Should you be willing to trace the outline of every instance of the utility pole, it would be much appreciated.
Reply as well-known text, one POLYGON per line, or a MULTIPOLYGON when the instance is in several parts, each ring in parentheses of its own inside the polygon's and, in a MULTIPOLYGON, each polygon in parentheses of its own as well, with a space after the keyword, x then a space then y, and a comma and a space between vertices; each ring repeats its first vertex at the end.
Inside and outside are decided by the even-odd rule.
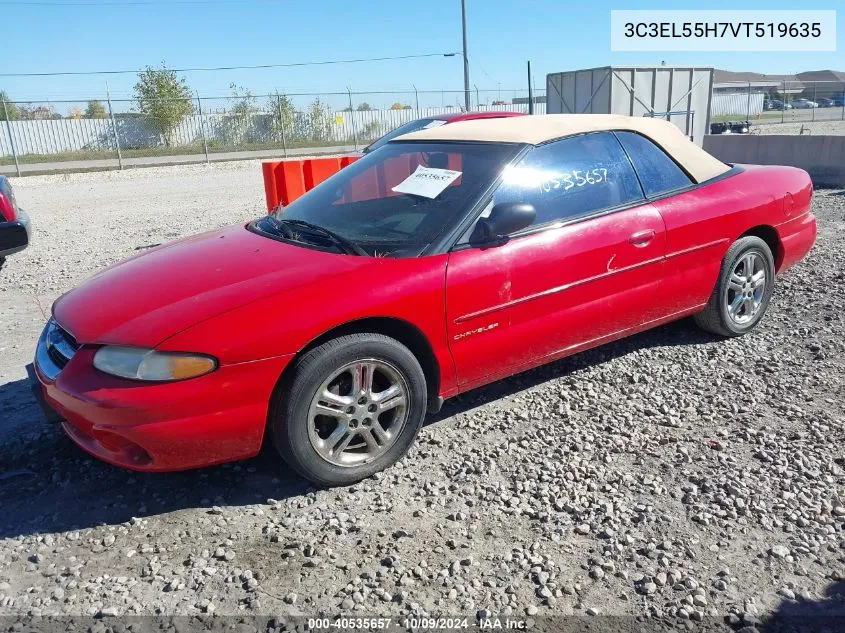
POLYGON ((529 114, 534 114, 534 100, 532 82, 531 67, 531 63, 529 59, 527 62, 528 86, 528 106, 529 114))
POLYGON ((464 78, 464 85, 465 107, 468 112, 471 108, 470 84, 469 73, 469 67, 467 47, 467 34, 466 11, 466 0, 461 0, 462 24, 463 48, 464 78))

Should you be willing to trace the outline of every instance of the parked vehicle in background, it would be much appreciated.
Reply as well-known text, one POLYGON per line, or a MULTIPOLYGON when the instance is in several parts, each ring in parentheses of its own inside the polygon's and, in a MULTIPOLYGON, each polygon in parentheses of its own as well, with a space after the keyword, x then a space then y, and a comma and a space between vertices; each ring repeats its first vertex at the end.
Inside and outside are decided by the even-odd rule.
POLYGON ((825 97, 817 99, 818 107, 823 108, 834 107, 835 104, 833 99, 829 98, 823 98, 825 97))
POLYGON ((792 106, 797 109, 812 109, 820 107, 817 102, 802 98, 796 100, 792 102, 792 106))
POLYGON ((840 95, 832 98, 833 105, 837 107, 845 107, 845 95, 840 95))
POLYGON ((438 115, 414 120, 406 123, 390 131, 362 150, 364 154, 368 153, 382 146, 391 140, 401 135, 424 129, 436 127, 441 125, 476 119, 493 119, 520 116, 524 116, 524 113, 507 111, 487 111, 485 112, 467 112, 438 115))
MULTIPOLYGON (((106 269, 57 300, 37 345, 33 373, 36 397, 56 413, 72 442, 105 462, 140 471, 172 471, 255 456, 266 437, 296 471, 322 485, 346 485, 367 477, 400 460, 414 441, 428 411, 438 411, 444 399, 544 363, 690 315, 702 329, 730 338, 748 333, 762 320, 771 299, 777 276, 808 254, 817 234, 811 209, 812 185, 807 172, 788 166, 728 166, 705 152, 670 122, 642 117, 556 114, 444 125, 401 136, 346 166, 275 214, 153 248, 106 269)), ((743 370, 757 361, 748 354, 739 357, 743 370)))
POLYGON ((710 134, 748 134, 751 128, 751 123, 748 121, 729 121, 723 122, 712 123, 710 127, 710 134))
POLYGON ((5 262, 5 258, 26 248, 30 238, 30 220, 26 213, 17 205, 11 183, 7 177, 0 175, 0 267, 5 262))
POLYGON ((790 104, 778 99, 773 99, 769 100, 764 100, 764 110, 773 111, 779 111, 792 109, 792 106, 790 104))

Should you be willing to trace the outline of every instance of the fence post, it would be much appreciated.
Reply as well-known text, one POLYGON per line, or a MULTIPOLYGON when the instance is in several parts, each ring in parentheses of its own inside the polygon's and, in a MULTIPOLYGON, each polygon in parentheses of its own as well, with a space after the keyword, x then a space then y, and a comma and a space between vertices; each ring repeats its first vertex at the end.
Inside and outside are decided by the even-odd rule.
POLYGON ((15 163, 16 171, 17 175, 21 177, 21 172, 16 147, 13 136, 11 125, 8 114, 8 111, 5 99, 3 101, 3 107, 7 130, 12 151, 15 163))
MULTIPOLYGON (((817 88, 817 82, 814 82, 813 101, 813 102, 817 104, 816 98, 817 88)), ((811 108, 812 114, 812 121, 815 121, 815 115, 816 107, 812 107, 814 108, 811 108)))
POLYGON ((285 124, 282 109, 281 101, 281 97, 277 92, 277 103, 280 120, 280 127, 282 140, 283 150, 283 156, 287 159, 287 150, 286 141, 285 124))
POLYGON ((750 116, 751 102, 751 83, 749 80, 747 88, 748 89, 747 98, 747 105, 746 118, 747 120, 751 118, 750 116))
POLYGON ((197 95, 198 111, 200 118, 201 135, 203 140, 206 163, 210 165, 209 153, 206 133, 205 130, 205 124, 201 102, 201 99, 197 90, 196 97, 197 95))
POLYGON ((781 118, 781 123, 784 123, 787 99, 786 90, 786 83, 784 80, 782 83, 782 89, 781 98, 782 102, 781 113, 782 113, 781 118))
POLYGON ((355 112, 352 99, 351 87, 347 86, 347 88, 349 99, 350 117, 352 124, 354 143, 355 152, 359 151, 358 150, 358 139, 356 123, 355 118, 355 112))
POLYGON ((119 169, 122 170, 123 168, 122 157, 119 141, 119 136, 118 134, 109 91, 108 86, 107 87, 107 100, 109 108, 109 112, 112 125, 113 134, 116 146, 118 157, 119 165, 119 169))

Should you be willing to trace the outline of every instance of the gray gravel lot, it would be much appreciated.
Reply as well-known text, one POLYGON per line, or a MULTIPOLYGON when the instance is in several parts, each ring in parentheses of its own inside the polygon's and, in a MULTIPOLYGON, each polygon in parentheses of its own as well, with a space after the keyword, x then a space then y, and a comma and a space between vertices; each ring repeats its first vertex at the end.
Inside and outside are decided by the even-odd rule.
POLYGON ((757 122, 752 121, 751 133, 765 135, 797 135, 801 134, 822 135, 845 135, 845 121, 838 120, 830 121, 787 121, 783 123, 757 122))
POLYGON ((374 478, 346 489, 318 490, 298 479, 268 450, 252 461, 167 476, 134 474, 99 463, 75 448, 56 428, 41 422, 23 372, 52 300, 99 269, 144 247, 258 215, 264 211, 260 164, 252 162, 29 178, 14 181, 20 203, 30 212, 37 232, 31 249, 8 260, 0 278, 0 615, 77 614, 421 614, 541 616, 551 614, 646 616, 670 623, 725 618, 737 629, 775 612, 845 614, 845 375, 845 192, 818 191, 814 205, 820 228, 818 244, 807 260, 779 280, 771 309, 758 330, 741 339, 719 340, 683 321, 528 372, 454 399, 425 427, 417 444, 400 464, 374 478))

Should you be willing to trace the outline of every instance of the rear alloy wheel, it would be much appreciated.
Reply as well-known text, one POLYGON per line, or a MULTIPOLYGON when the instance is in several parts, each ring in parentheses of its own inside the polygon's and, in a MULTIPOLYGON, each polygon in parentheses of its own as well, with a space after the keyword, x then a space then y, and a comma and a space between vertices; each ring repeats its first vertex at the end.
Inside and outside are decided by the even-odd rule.
POLYGON ((725 336, 739 336, 751 330, 760 320, 768 307, 774 287, 775 270, 773 257, 770 248, 761 238, 750 236, 740 239, 732 245, 724 259, 717 284, 705 309, 694 317, 696 322, 702 329, 725 336))
POLYGON ((416 436, 425 415, 427 396, 425 377, 418 361, 408 349, 395 340, 379 334, 353 334, 332 340, 312 350, 296 362, 292 381, 276 395, 270 421, 276 447, 291 467, 309 479, 323 485, 346 485, 364 479, 396 462, 409 448, 416 436))

